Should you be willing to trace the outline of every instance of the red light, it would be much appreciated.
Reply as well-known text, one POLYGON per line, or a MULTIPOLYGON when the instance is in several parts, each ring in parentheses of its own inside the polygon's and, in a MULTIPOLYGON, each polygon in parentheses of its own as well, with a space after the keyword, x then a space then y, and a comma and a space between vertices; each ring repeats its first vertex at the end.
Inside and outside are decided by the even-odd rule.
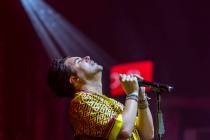
POLYGON ((145 80, 152 81, 153 77, 153 62, 151 61, 139 61, 141 62, 136 62, 124 64, 117 65, 112 67, 110 71, 110 77, 111 81, 110 86, 111 92, 111 96, 116 96, 124 94, 124 92, 122 88, 121 87, 119 79, 119 74, 130 74, 128 73, 138 74, 142 76, 145 80))

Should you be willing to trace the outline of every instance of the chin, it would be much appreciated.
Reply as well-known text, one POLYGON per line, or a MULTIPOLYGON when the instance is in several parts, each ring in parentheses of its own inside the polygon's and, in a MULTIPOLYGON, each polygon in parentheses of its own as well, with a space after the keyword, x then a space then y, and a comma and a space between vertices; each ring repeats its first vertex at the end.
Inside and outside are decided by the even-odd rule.
POLYGON ((103 66, 99 65, 98 66, 99 71, 103 71, 103 66))

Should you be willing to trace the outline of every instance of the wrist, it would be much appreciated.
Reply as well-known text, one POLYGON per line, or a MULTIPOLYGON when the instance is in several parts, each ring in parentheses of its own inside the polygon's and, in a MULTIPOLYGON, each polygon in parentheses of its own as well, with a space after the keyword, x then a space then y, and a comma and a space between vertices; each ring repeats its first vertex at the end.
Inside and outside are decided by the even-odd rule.
POLYGON ((146 92, 143 93, 139 92, 139 100, 142 100, 151 99, 151 98, 147 96, 146 92))
POLYGON ((145 109, 149 106, 148 99, 150 99, 146 94, 145 92, 142 96, 142 94, 139 95, 138 104, 138 108, 141 109, 145 109))
POLYGON ((132 92, 128 94, 127 93, 126 100, 130 99, 133 100, 135 100, 137 103, 139 100, 138 92, 132 92))
POLYGON ((139 93, 139 99, 141 100, 143 100, 148 97, 146 95, 145 93, 139 93))
POLYGON ((139 92, 135 91, 128 93, 127 96, 135 96, 139 97, 139 92))

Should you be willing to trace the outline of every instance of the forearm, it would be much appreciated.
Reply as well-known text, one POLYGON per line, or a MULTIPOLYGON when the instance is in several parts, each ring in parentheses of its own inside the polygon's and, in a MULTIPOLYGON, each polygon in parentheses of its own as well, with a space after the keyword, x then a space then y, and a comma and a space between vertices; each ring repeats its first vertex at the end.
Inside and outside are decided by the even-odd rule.
POLYGON ((137 128, 139 132, 143 139, 144 140, 150 140, 154 138, 154 128, 153 121, 150 109, 149 108, 148 106, 147 108, 143 109, 138 109, 138 116, 139 122, 138 120, 137 128))
POLYGON ((122 118, 123 122, 122 127, 118 136, 118 139, 128 139, 132 135, 132 131, 133 131, 136 119, 137 110, 138 106, 138 98, 139 92, 138 94, 139 89, 138 82, 137 83, 137 78, 132 74, 130 75, 120 74, 120 81, 125 92, 127 94, 125 103, 125 107, 122 113, 122 118))
POLYGON ((137 101, 132 99, 126 99, 125 103, 125 107, 123 113, 122 111, 123 123, 122 129, 121 129, 119 134, 118 139, 125 139, 129 138, 132 134, 132 132, 134 128, 134 124, 135 124, 138 105, 137 101))

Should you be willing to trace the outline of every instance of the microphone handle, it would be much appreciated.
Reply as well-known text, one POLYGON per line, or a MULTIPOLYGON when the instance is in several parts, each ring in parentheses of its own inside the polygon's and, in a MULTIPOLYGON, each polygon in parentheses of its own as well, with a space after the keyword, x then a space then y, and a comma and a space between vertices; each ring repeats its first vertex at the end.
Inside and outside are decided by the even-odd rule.
POLYGON ((155 82, 151 82, 144 80, 143 80, 139 78, 138 77, 138 82, 139 86, 143 86, 148 87, 159 90, 163 91, 170 92, 172 91, 173 87, 168 85, 156 83, 155 82))

